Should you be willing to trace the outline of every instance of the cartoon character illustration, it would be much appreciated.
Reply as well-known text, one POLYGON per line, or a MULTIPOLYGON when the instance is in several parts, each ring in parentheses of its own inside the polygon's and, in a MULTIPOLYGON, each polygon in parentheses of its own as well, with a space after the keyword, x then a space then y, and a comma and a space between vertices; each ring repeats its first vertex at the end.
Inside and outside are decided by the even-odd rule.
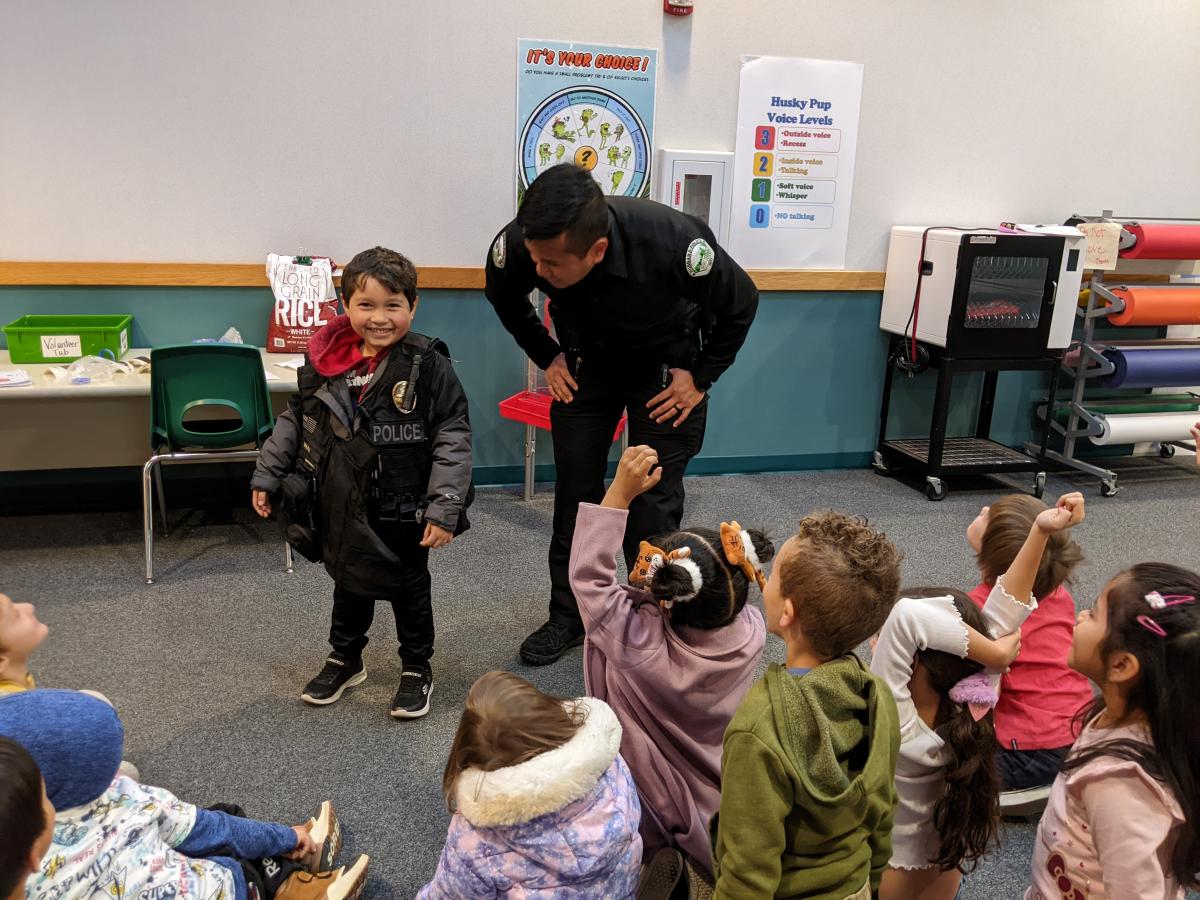
POLYGON ((576 131, 567 131, 566 124, 561 118, 556 118, 552 124, 551 129, 555 138, 572 143, 576 142, 576 131))
POLYGON ((606 145, 610 137, 610 132, 611 128, 610 123, 604 122, 599 127, 601 139, 600 148, 603 149, 606 145))
POLYGON ((621 151, 620 158, 620 164, 622 168, 627 168, 629 159, 632 151, 632 146, 627 146, 621 151))
POLYGON ((615 144, 614 146, 609 147, 607 153, 607 159, 610 165, 618 165, 619 149, 615 144))
POLYGON ((619 185, 623 179, 624 171, 620 170, 616 170, 611 173, 612 187, 610 194, 616 194, 619 185))
POLYGON ((112 811, 128 803, 131 799, 130 795, 122 793, 118 797, 98 803, 91 807, 87 813, 81 817, 81 821, 89 821, 102 818, 112 811))
POLYGON ((81 840, 86 834, 88 830, 85 826, 63 822, 55 826, 54 831, 54 842, 63 846, 70 846, 75 844, 81 840))
POLYGON ((613 131, 613 137, 614 143, 619 142, 625 130, 624 126, 625 125, 618 123, 613 131))
POLYGON ((560 143, 557 147, 555 154, 556 162, 561 163, 561 162, 566 151, 565 145, 560 143))
POLYGON ((96 883, 91 892, 91 896, 111 897, 115 900, 123 900, 125 893, 126 869, 112 871, 102 880, 96 883))
POLYGON ((66 861, 64 855, 58 854, 51 857, 46 857, 42 869, 42 873, 46 878, 53 879, 59 870, 64 866, 66 861))
MULTIPOLYGON (((583 123, 583 129, 588 136, 592 136, 596 131, 589 127, 589 123, 596 115, 595 111, 590 108, 585 108, 580 113, 580 118, 583 123)), ((601 127, 601 134, 605 133, 603 124, 601 127)))
POLYGON ((551 158, 550 143, 541 143, 538 148, 540 165, 544 166, 548 164, 551 158))

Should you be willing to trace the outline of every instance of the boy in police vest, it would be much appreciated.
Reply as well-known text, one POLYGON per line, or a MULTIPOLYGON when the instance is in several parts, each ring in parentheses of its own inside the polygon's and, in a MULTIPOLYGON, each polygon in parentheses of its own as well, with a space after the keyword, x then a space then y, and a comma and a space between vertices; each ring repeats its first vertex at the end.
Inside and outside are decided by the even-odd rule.
POLYGON ((417 718, 429 712, 434 634, 428 550, 445 546, 470 526, 464 513, 472 498, 471 434, 466 397, 442 341, 409 331, 418 306, 416 267, 400 253, 378 247, 357 254, 344 269, 341 286, 345 312, 314 334, 298 378, 298 389, 261 452, 252 481, 252 504, 261 517, 269 516, 274 496, 287 541, 312 561, 323 561, 335 584, 329 641, 333 649, 321 671, 305 686, 300 699, 315 705, 332 704, 367 675, 362 656, 377 600, 392 603, 403 667, 390 714, 396 718, 417 718))

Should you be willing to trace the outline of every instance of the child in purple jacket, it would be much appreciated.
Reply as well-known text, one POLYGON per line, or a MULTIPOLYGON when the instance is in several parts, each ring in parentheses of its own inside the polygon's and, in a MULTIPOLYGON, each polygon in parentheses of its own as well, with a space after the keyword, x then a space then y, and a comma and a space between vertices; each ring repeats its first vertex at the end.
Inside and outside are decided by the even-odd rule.
POLYGON ((596 699, 562 700, 542 693, 522 678, 507 672, 491 672, 478 679, 470 690, 443 778, 443 791, 453 816, 434 879, 419 892, 417 900, 465 900, 511 896, 542 900, 567 896, 584 900, 632 900, 637 888, 642 849, 638 828, 640 809, 632 776, 619 754, 622 728, 610 707, 596 699))
POLYGON ((723 523, 721 533, 708 529, 688 529, 643 542, 630 587, 616 583, 615 554, 620 550, 630 502, 658 482, 661 472, 654 449, 637 445, 626 450, 601 505, 580 504, 570 563, 570 579, 586 629, 584 652, 586 691, 611 705, 625 730, 620 751, 633 772, 642 806, 641 832, 647 859, 663 848, 676 848, 711 878, 710 819, 719 807, 722 739, 734 712, 753 681, 764 647, 765 627, 761 613, 747 602, 750 582, 761 579, 761 566, 773 556, 774 548, 762 533, 723 523))

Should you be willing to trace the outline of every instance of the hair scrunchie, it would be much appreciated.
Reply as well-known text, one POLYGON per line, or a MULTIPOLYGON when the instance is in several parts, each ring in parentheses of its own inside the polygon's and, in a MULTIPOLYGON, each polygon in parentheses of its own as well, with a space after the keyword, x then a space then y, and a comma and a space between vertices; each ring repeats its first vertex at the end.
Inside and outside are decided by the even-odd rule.
POLYGON ((687 572, 690 577, 692 588, 690 592, 676 596, 673 600, 661 601, 664 608, 669 609, 675 602, 686 602, 697 596, 703 585, 702 574, 697 564, 690 558, 691 549, 685 546, 666 552, 644 540, 640 542, 637 560, 630 574, 630 583, 639 586, 648 585, 658 571, 665 565, 677 566, 687 572))
POLYGON ((722 522, 720 528, 721 543, 726 560, 730 565, 741 568, 748 580, 756 583, 761 591, 764 589, 766 580, 750 534, 736 520, 732 522, 722 522))

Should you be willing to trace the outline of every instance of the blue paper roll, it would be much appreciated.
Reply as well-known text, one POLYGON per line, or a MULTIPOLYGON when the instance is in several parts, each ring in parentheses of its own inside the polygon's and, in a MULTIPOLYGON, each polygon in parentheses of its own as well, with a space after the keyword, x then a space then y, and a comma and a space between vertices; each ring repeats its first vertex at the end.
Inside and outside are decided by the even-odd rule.
POLYGON ((1128 388, 1178 387, 1200 384, 1200 347, 1141 349, 1126 349, 1108 348, 1102 354, 1114 364, 1115 370, 1113 374, 1099 378, 1096 383, 1102 387, 1128 388))

